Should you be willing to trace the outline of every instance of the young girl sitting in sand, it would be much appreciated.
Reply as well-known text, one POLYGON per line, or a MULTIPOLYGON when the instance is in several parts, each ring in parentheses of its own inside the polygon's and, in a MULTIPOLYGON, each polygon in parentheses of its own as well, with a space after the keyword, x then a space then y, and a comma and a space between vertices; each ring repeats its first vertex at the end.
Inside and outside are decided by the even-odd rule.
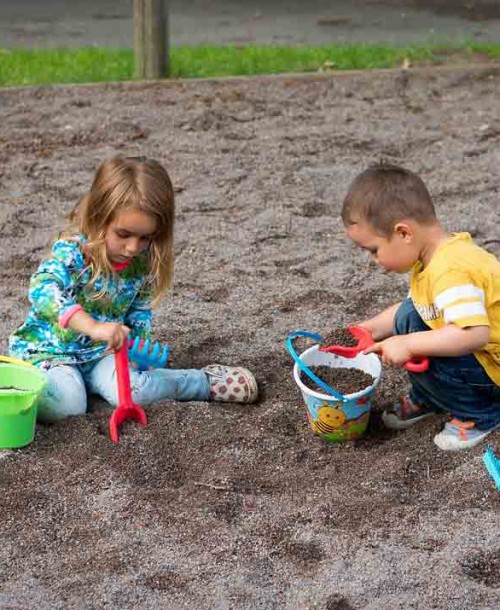
MULTIPOLYGON (((29 292, 30 308, 25 321, 9 339, 10 354, 36 365, 46 372, 49 384, 38 405, 38 420, 49 423, 87 412, 87 393, 100 395, 113 406, 119 404, 113 352, 131 337, 149 338, 151 334, 152 310, 171 284, 173 264, 174 191, 169 176, 163 167, 153 159, 134 157, 116 157, 106 161, 98 168, 90 190, 77 205, 70 216, 70 223, 63 235, 53 244, 51 257, 42 262, 31 278, 29 292)), ((178 370, 157 368, 146 371, 130 370, 133 400, 143 406, 165 399, 184 401, 221 401, 249 403, 257 399, 257 386, 253 374, 245 368, 214 364, 201 369, 178 370)))

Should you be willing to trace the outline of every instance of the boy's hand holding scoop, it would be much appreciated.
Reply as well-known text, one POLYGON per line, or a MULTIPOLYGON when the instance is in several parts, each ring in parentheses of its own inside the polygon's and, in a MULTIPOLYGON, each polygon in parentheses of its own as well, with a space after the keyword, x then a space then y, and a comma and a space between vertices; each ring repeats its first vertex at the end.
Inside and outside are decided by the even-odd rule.
MULTIPOLYGON (((358 341, 354 346, 339 345, 325 345, 325 341, 323 341, 319 351, 334 353, 351 359, 361 352, 365 354, 373 353, 380 353, 383 362, 405 367, 408 371, 416 373, 427 371, 429 364, 428 358, 412 355, 405 344, 405 336, 394 336, 379 342, 374 342, 372 335, 368 330, 360 326, 352 326, 345 329, 358 341)), ((326 340, 330 338, 327 335, 326 340)))

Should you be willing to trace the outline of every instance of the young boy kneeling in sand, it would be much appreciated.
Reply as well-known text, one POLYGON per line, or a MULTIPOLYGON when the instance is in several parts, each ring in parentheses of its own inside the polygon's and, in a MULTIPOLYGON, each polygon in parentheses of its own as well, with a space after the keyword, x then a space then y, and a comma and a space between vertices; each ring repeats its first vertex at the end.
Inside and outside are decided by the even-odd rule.
POLYGON ((409 298, 388 308, 378 315, 359 324, 372 333, 376 343, 364 352, 380 352, 383 362, 401 365, 415 356, 428 356, 431 363, 425 373, 410 373, 411 390, 382 415, 385 426, 395 429, 406 429, 421 420, 442 411, 450 412, 451 418, 441 432, 433 440, 441 450, 459 450, 475 446, 500 425, 500 262, 492 255, 473 243, 469 233, 447 233, 437 219, 431 198, 422 180, 412 172, 397 166, 379 165, 371 167, 356 177, 350 186, 342 207, 342 217, 348 237, 357 245, 369 252, 377 263, 386 270, 401 273, 411 272, 409 298))

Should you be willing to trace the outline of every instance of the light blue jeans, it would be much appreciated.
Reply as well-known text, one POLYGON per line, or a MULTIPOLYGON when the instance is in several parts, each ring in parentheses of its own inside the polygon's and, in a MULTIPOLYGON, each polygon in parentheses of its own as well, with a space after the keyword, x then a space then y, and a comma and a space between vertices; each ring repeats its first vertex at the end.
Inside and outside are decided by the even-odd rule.
MULTIPOLYGON (((463 421, 470 420, 474 421, 479 429, 488 430, 500 424, 500 388, 488 376, 473 354, 467 354, 462 356, 429 358, 429 369, 423 373, 409 373, 411 385, 411 397, 417 404, 424 405, 433 410, 450 412, 451 416, 463 421)), ((394 335, 401 335, 430 330, 421 318, 410 299, 405 299, 395 314, 394 335)))
MULTIPOLYGON (((56 365, 45 371, 48 379, 48 385, 38 404, 38 420, 44 423, 52 423, 73 416, 82 415, 87 412, 87 394, 98 394, 114 407, 118 406, 118 394, 114 355, 110 354, 98 361, 79 366, 71 365, 56 365)), ((143 372, 130 368, 130 379, 133 401, 144 407, 159 400, 196 401, 209 401, 210 386, 205 371, 194 369, 155 369, 143 372)))

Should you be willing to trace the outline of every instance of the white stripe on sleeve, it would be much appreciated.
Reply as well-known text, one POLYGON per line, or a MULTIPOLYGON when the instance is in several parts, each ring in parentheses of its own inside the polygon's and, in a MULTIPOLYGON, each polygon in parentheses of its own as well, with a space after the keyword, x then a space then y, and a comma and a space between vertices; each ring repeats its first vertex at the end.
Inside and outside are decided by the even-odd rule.
POLYGON ((444 320, 446 323, 465 318, 468 318, 474 316, 486 316, 486 309, 482 303, 472 302, 455 305, 444 309, 444 320))
POLYGON ((442 310, 454 302, 461 299, 470 299, 481 300, 484 304, 485 298, 484 291, 473 284, 465 284, 458 286, 452 287, 443 291, 435 297, 435 303, 438 308, 442 310))

